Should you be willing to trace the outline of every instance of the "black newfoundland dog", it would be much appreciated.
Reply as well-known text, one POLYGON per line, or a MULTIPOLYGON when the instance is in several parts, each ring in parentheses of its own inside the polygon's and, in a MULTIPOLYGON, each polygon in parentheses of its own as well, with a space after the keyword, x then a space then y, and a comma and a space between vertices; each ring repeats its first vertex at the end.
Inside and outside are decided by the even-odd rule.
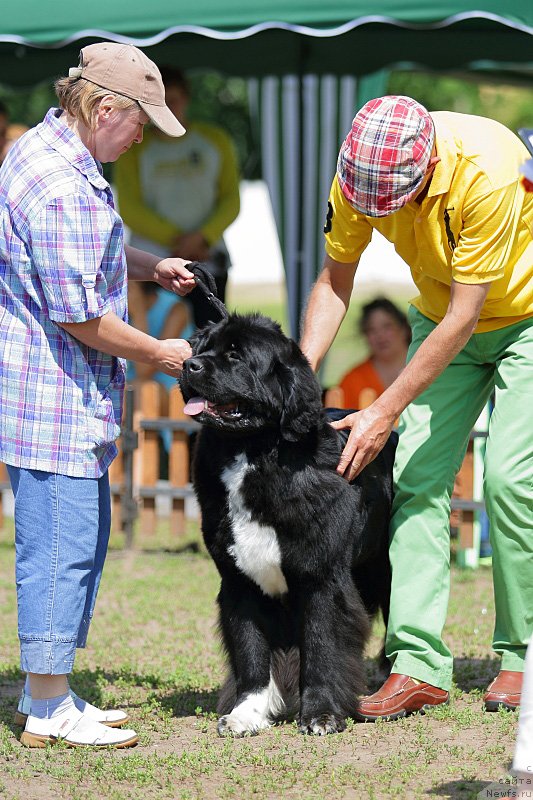
MULTIPOLYGON (((335 472, 344 440, 328 423, 328 416, 321 406, 320 389, 312 369, 296 344, 284 336, 276 323, 260 315, 235 316, 199 331, 193 342, 193 356, 185 362, 181 382, 186 412, 202 424, 195 449, 193 479, 201 509, 204 540, 222 578, 218 600, 222 635, 231 672, 219 699, 219 734, 235 736, 253 734, 281 720, 298 718, 300 732, 321 735, 344 730, 346 716, 355 716, 358 696, 365 688, 363 654, 372 616, 380 609, 387 620, 389 596, 388 526, 392 492, 392 466, 397 434, 393 434, 382 452, 351 485, 335 472)), ((333 411, 334 418, 341 419, 348 411, 333 411)))

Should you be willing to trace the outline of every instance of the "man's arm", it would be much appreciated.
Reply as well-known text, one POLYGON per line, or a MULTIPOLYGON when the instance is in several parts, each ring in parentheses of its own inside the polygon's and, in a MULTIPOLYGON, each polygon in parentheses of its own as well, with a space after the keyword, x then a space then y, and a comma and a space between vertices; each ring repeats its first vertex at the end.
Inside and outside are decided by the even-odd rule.
POLYGON ((133 280, 146 280, 156 282, 163 287, 181 296, 188 294, 196 286, 194 276, 187 268, 189 261, 178 258, 166 258, 162 259, 148 252, 126 245, 125 251, 128 269, 128 279, 133 280))
POLYGON ((56 323, 80 342, 94 349, 109 355, 128 359, 153 366, 156 371, 162 371, 178 378, 183 367, 183 361, 193 354, 187 341, 180 339, 159 340, 140 331, 124 322, 113 312, 109 312, 103 316, 79 323, 56 323))
POLYGON ((409 363, 389 388, 371 405, 362 411, 349 415, 343 420, 332 424, 336 429, 351 428, 350 435, 337 469, 340 474, 351 480, 378 454, 385 444, 399 414, 438 377, 469 340, 474 330, 491 284, 464 284, 452 281, 450 302, 445 316, 419 348, 409 363))
POLYGON ((312 367, 316 371, 332 343, 343 320, 349 305, 357 263, 341 263, 326 255, 322 271, 310 294, 305 314, 301 347, 312 367))

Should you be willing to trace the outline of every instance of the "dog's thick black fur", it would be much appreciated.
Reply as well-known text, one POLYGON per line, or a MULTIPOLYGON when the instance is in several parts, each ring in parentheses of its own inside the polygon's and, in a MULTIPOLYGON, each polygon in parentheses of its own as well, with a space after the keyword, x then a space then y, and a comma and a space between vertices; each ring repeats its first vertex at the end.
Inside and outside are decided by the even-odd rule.
MULTIPOLYGON (((229 658, 230 676, 219 701, 219 733, 236 736, 254 733, 282 719, 297 717, 303 733, 324 734, 344 730, 346 717, 355 715, 357 698, 365 689, 363 654, 372 616, 380 609, 387 620, 390 585, 388 527, 392 490, 392 465, 397 434, 392 434, 385 448, 351 485, 335 472, 344 441, 328 423, 328 416, 321 406, 320 388, 308 362, 294 342, 284 336, 276 323, 260 315, 235 316, 200 331, 193 341, 193 356, 185 362, 181 383, 187 411, 202 423, 194 456, 193 481, 201 509, 204 541, 222 577, 218 600, 222 638, 229 658)), ((341 418, 347 411, 336 411, 335 418, 341 418)))

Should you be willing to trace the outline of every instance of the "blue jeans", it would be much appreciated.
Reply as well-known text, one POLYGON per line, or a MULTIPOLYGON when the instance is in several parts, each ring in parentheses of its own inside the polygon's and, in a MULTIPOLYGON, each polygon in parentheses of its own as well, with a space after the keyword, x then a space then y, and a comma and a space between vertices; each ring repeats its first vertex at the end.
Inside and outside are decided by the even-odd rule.
POLYGON ((18 610, 18 630, 21 654, 21 670, 41 674, 66 674, 72 671, 76 647, 85 647, 108 545, 111 518, 109 481, 107 472, 99 479, 88 479, 8 466, 9 475, 15 498, 16 577, 18 610))

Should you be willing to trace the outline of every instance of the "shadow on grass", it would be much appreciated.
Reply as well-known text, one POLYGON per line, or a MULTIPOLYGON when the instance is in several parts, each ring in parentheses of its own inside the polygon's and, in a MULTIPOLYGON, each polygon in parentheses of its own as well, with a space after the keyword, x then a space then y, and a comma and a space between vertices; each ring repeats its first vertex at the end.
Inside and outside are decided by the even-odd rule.
POLYGON ((209 559, 209 555, 203 546, 201 542, 197 541, 178 543, 174 546, 160 545, 143 542, 138 543, 134 541, 132 548, 128 549, 122 546, 110 546, 107 558, 123 558, 133 554, 137 556, 160 554, 165 554, 177 556, 191 554, 200 554, 209 559))
POLYGON ((448 798, 451 800, 476 800, 481 791, 491 784, 491 781, 469 780, 460 779, 453 781, 445 782, 429 790, 428 794, 441 798, 448 798))
POLYGON ((14 538, 13 540, 0 540, 0 551, 13 551, 14 553, 15 547, 14 538))
MULTIPOLYGON (((98 707, 110 707, 112 703, 107 690, 114 687, 121 689, 128 687, 141 688, 147 690, 146 698, 140 702, 132 702, 131 699, 120 703, 121 707, 132 709, 148 705, 153 700, 164 710, 176 717, 193 716, 197 713, 210 713, 216 710, 218 690, 208 689, 204 690, 194 686, 183 686, 176 688, 175 682, 151 673, 140 674, 123 669, 117 671, 80 669, 74 672, 70 681, 72 689, 87 701, 98 707)), ((14 724, 13 719, 16 706, 23 685, 24 675, 16 666, 9 666, 0 670, 0 723, 4 723, 15 735, 20 733, 20 728, 14 724)))
POLYGON ((500 669, 500 658, 495 656, 494 657, 476 658, 456 658, 454 661, 454 679, 456 684, 460 690, 467 693, 475 689, 485 690, 489 684, 498 673, 500 669))
POLYGON ((164 709, 172 713, 173 717, 180 717, 193 716, 198 713, 207 714, 216 712, 219 690, 203 691, 198 689, 187 691, 176 691, 167 693, 158 699, 160 705, 164 709))
MULTIPOLYGON (((71 681, 72 688, 87 701, 99 707, 110 707, 109 689, 115 687, 119 690, 128 687, 145 689, 147 693, 145 700, 136 703, 128 700, 125 705, 130 708, 140 707, 153 700, 164 710, 176 717, 193 716, 197 713, 216 713, 218 690, 200 688, 196 685, 176 687, 176 682, 155 673, 139 673, 126 669, 112 671, 100 669, 80 669, 73 673, 71 681)), ((454 679, 459 689, 464 692, 484 690, 499 670, 499 658, 461 658, 455 660, 454 679)), ((0 720, 14 731, 13 718, 14 707, 23 684, 23 675, 16 666, 5 666, 0 671, 0 720)), ((372 694, 381 686, 386 677, 381 670, 378 659, 366 659, 368 691, 372 694)), ((454 794, 450 797, 463 797, 471 795, 454 794)))

